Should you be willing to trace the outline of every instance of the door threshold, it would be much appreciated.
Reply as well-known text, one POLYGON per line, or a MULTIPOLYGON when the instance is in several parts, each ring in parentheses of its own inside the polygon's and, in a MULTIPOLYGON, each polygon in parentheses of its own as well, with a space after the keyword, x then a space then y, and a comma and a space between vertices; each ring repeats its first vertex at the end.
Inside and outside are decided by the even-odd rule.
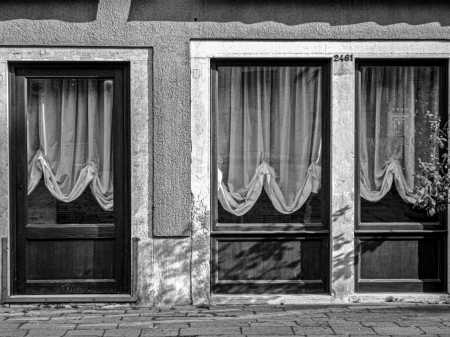
POLYGON ((341 302, 328 294, 325 293, 321 294, 211 294, 211 303, 220 305, 225 304, 267 304, 271 305, 290 304, 333 304, 341 302))
POLYGON ((133 295, 127 294, 94 294, 90 295, 86 294, 80 295, 13 295, 7 296, 3 299, 3 303, 99 303, 112 302, 129 303, 137 301, 137 297, 133 295))
POLYGON ((408 305, 416 303, 426 303, 431 304, 446 303, 450 303, 450 294, 444 292, 434 293, 422 293, 407 292, 403 293, 354 293, 338 298, 328 294, 211 294, 211 304, 221 305, 226 304, 236 305, 251 304, 259 304, 278 305, 282 304, 295 305, 346 305, 350 304, 355 305, 379 305, 392 303, 396 305, 408 305))

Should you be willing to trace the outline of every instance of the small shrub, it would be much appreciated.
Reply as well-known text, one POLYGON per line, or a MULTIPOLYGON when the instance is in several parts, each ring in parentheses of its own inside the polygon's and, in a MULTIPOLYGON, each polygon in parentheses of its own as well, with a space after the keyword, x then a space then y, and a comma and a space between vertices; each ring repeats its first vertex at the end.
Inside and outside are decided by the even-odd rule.
POLYGON ((450 186, 450 179, 448 171, 448 153, 447 149, 448 137, 448 123, 442 124, 440 118, 428 112, 427 117, 430 124, 431 132, 429 136, 430 147, 433 149, 428 160, 419 159, 419 172, 415 175, 416 179, 415 188, 416 194, 416 198, 415 206, 426 211, 431 216, 444 213, 447 209, 448 197, 448 190, 450 186))

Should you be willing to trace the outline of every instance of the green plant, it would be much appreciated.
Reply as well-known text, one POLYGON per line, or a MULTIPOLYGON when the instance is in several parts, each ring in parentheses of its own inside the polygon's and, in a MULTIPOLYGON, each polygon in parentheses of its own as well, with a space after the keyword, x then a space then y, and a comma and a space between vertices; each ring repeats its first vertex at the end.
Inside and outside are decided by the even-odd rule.
POLYGON ((431 216, 444 213, 446 211, 448 202, 448 190, 450 187, 450 178, 448 170, 448 153, 447 149, 448 137, 448 123, 442 124, 440 118, 429 112, 426 115, 429 122, 431 131, 429 138, 430 148, 433 149, 428 160, 423 160, 419 157, 419 172, 415 175, 416 179, 415 188, 416 194, 416 198, 415 206, 426 211, 431 216))

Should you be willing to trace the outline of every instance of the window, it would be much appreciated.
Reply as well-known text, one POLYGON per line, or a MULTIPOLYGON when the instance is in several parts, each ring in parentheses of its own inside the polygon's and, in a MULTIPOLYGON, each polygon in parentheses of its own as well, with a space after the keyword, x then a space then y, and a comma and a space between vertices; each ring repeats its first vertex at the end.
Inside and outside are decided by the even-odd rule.
POLYGON ((216 132, 215 142, 215 158, 217 189, 217 222, 222 223, 296 223, 300 224, 325 223, 328 210, 328 165, 326 84, 327 80, 323 65, 319 62, 279 61, 219 61, 213 70, 213 109, 216 132))
POLYGON ((362 223, 393 222, 435 222, 440 220, 435 216, 430 216, 424 211, 414 207, 414 194, 421 161, 428 161, 442 150, 430 141, 435 131, 434 125, 437 121, 442 127, 446 122, 447 118, 443 111, 442 89, 443 77, 441 65, 427 62, 384 62, 361 63, 359 70, 360 85, 359 106, 359 166, 361 205, 360 217, 362 223))
POLYGON ((27 80, 27 122, 27 151, 28 173, 27 197, 28 209, 28 224, 99 223, 109 223, 114 222, 113 150, 111 132, 112 126, 113 80, 83 79, 70 78, 60 79, 33 79, 27 80))

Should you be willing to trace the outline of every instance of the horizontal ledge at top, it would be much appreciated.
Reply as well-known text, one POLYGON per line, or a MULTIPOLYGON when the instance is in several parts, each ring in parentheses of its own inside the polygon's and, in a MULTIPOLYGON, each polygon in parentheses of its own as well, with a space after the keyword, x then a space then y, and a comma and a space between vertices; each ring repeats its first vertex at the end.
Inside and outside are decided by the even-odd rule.
POLYGON ((331 56, 335 54, 354 54, 354 57, 400 57, 404 56, 411 57, 427 57, 432 58, 436 57, 449 58, 450 46, 450 41, 429 41, 387 40, 383 41, 359 40, 347 40, 349 41, 329 40, 294 41, 248 40, 224 41, 202 40, 191 41, 190 50, 191 57, 209 57, 213 58, 228 57, 247 57, 251 56, 255 57, 274 56, 282 58, 287 57, 304 56, 317 57, 331 56))
POLYGON ((109 227, 114 226, 114 223, 101 223, 85 224, 87 223, 81 224, 74 223, 66 224, 35 224, 31 223, 26 225, 26 228, 50 228, 54 229, 75 228, 84 228, 88 227, 92 228, 101 227, 109 227))
POLYGON ((317 279, 311 279, 309 280, 305 279, 303 280, 217 280, 216 279, 215 284, 224 284, 222 285, 229 284, 261 284, 265 285, 269 284, 296 284, 300 285, 307 284, 323 284, 324 282, 323 280, 317 279))
POLYGON ((298 227, 321 227, 325 226, 324 224, 319 222, 303 223, 274 223, 276 222, 270 223, 221 223, 219 222, 215 224, 218 226, 239 226, 246 227, 267 226, 265 227, 272 226, 282 226, 287 227, 287 226, 300 228, 298 227))
POLYGON ((293 236, 297 236, 318 235, 322 236, 330 234, 328 230, 306 231, 263 231, 259 230, 249 231, 240 231, 222 230, 216 231, 211 231, 211 236, 220 236, 222 235, 226 236, 230 235, 249 236, 249 237, 254 236, 267 235, 283 237, 284 236, 288 237, 293 236))
POLYGON ((100 278, 98 279, 92 278, 90 279, 30 279, 26 280, 26 284, 48 284, 67 283, 111 283, 118 282, 114 279, 100 278))
POLYGON ((375 229, 371 228, 373 229, 361 229, 355 230, 356 235, 357 234, 384 234, 384 233, 388 234, 392 233, 393 234, 410 234, 408 233, 414 234, 441 233, 445 233, 448 231, 445 229, 375 229))
POLYGON ((432 221, 434 222, 360 222, 359 226, 362 227, 367 226, 365 227, 372 226, 441 226, 440 222, 436 221, 432 221))
POLYGON ((437 283, 442 282, 442 280, 438 278, 424 279, 394 279, 396 278, 388 279, 365 279, 361 278, 357 281, 360 283, 437 283))

